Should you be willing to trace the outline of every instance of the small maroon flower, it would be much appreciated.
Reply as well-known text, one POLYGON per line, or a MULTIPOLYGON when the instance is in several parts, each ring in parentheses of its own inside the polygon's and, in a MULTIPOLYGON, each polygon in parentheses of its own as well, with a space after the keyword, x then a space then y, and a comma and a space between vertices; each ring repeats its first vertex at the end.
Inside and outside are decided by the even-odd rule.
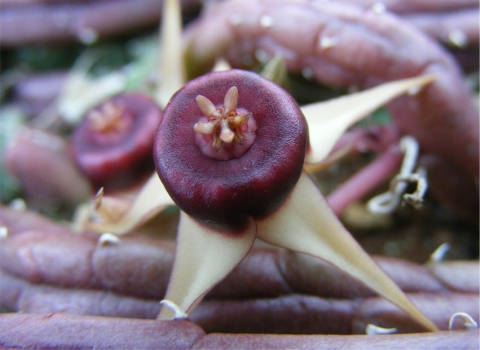
POLYGON ((163 117, 158 129, 154 148, 157 171, 168 192, 181 209, 204 224, 227 230, 241 230, 246 225, 248 217, 259 218, 268 215, 280 205, 297 182, 302 171, 308 133, 306 121, 295 100, 280 87, 254 73, 236 70, 224 72, 214 72, 192 81, 175 94, 165 109, 163 117))
POLYGON ((152 150, 155 131, 161 117, 161 112, 158 106, 149 97, 136 93, 124 93, 111 98, 87 113, 72 135, 72 153, 81 171, 89 178, 95 189, 102 187, 108 190, 121 188, 129 185, 148 174, 154 167, 152 159, 152 150))

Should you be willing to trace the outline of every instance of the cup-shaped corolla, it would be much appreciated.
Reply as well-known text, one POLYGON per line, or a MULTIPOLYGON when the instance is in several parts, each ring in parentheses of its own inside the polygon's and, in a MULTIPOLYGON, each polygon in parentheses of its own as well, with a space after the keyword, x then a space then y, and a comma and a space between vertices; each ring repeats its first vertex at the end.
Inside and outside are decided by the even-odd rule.
POLYGON ((214 72, 191 81, 175 94, 165 109, 157 133, 154 149, 155 161, 158 173, 167 190, 177 205, 200 223, 230 232, 241 231, 250 217, 255 219, 265 217, 279 207, 296 184, 302 171, 308 137, 308 129, 305 119, 296 102, 290 95, 277 85, 252 72, 231 70, 223 72, 214 72))
POLYGON ((88 177, 95 188, 105 187, 107 190, 120 188, 131 184, 148 174, 153 169, 152 150, 155 131, 161 116, 160 108, 149 97, 136 93, 125 93, 112 97, 87 113, 72 135, 72 153, 81 171, 88 177))

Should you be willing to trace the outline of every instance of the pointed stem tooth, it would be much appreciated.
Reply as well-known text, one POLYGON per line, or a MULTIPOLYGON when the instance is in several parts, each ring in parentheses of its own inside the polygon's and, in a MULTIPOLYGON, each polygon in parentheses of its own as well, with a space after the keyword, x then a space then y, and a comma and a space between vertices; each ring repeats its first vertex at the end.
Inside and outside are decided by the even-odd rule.
POLYGON ((207 98, 201 95, 196 96, 196 101, 198 106, 204 115, 208 117, 209 116, 213 115, 217 110, 217 109, 213 103, 207 98))
POLYGON ((94 199, 94 209, 96 210, 101 206, 103 197, 104 195, 104 187, 101 187, 97 192, 94 199))
MULTIPOLYGON (((222 279, 244 258, 251 248, 255 239, 256 225, 252 218, 244 232, 228 234, 203 226, 182 212, 180 220, 175 260, 168 289, 165 298, 178 306, 183 313, 188 314, 204 295, 209 290, 222 279)), ((162 308, 158 319, 174 319, 174 312, 168 308, 162 308)))
POLYGON ((237 107, 238 101, 238 90, 236 86, 232 86, 227 92, 224 99, 224 114, 226 114, 231 111, 235 111, 237 107))
POLYGON ((429 262, 434 262, 432 263, 438 262, 442 262, 440 261, 444 260, 446 254, 450 248, 450 245, 447 243, 443 243, 431 254, 429 258, 429 262))
POLYGON ((278 54, 271 58, 265 66, 260 73, 263 77, 281 86, 285 84, 287 80, 287 69, 286 65, 285 60, 282 56, 278 54))
POLYGON ((95 206, 94 210, 96 210, 92 214, 93 217, 106 221, 115 221, 120 219, 125 213, 128 209, 131 203, 127 198, 119 196, 103 196, 98 206, 95 206))
POLYGON ((258 237, 266 242, 319 257, 335 265, 344 271, 357 278, 369 287, 407 312, 427 329, 436 330, 436 326, 417 309, 393 281, 378 266, 353 238, 343 226, 328 206, 325 200, 311 179, 303 172, 297 185, 281 207, 267 218, 257 221, 258 237))
POLYGON ((160 302, 160 305, 162 305, 170 308, 174 313, 175 314, 174 319, 187 319, 188 317, 188 315, 180 309, 178 305, 177 306, 174 302, 165 299, 160 302))
POLYGON ((100 247, 104 247, 108 245, 112 245, 117 244, 121 241, 120 240, 117 236, 107 232, 105 233, 103 233, 99 238, 97 244, 100 247))
POLYGON ((385 328, 377 326, 373 324, 368 324, 366 327, 366 334, 370 336, 373 335, 392 334, 398 331, 397 330, 396 328, 385 328))
POLYGON ((221 129, 220 138, 223 142, 227 143, 231 143, 233 140, 235 136, 234 132, 229 128, 227 120, 223 119, 222 118, 221 129))
POLYGON ((415 207, 421 206, 424 194, 428 186, 426 179, 426 175, 420 174, 413 174, 414 168, 417 161, 419 148, 418 142, 412 136, 404 136, 400 142, 400 146, 405 155, 401 167, 400 173, 391 181, 389 191, 374 197, 368 201, 367 206, 370 212, 374 213, 387 214, 393 213, 399 206, 403 198, 406 202, 411 204, 415 207), (417 182, 417 189, 414 194, 404 194, 408 186, 408 182, 417 182))

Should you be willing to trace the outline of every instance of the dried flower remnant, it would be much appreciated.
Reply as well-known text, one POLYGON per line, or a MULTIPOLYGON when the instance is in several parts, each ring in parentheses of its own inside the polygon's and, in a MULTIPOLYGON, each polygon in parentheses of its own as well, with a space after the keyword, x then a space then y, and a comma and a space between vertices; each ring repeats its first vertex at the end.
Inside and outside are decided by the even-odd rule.
POLYGON ((390 190, 371 199, 368 203, 368 208, 371 212, 384 214, 391 213, 397 209, 402 200, 411 205, 417 209, 421 207, 423 203, 423 198, 428 186, 424 170, 419 169, 414 174, 414 168, 417 160, 419 149, 417 141, 413 138, 409 136, 404 136, 400 142, 400 146, 405 154, 400 173, 391 181, 390 190), (409 182, 413 182, 417 184, 415 192, 411 194, 405 192, 409 182))
POLYGON ((83 120, 73 133, 71 147, 74 158, 82 172, 89 178, 94 188, 98 189, 104 187, 107 191, 129 186, 154 168, 151 159, 154 131, 160 119, 161 113, 156 104, 149 98, 140 94, 130 93, 124 93, 111 98, 87 113, 83 120))

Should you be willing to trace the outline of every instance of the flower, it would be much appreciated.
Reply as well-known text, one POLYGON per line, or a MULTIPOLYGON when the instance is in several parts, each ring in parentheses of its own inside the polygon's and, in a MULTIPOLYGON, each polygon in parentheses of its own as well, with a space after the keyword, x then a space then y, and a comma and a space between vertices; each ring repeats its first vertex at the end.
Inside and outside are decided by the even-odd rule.
MULTIPOLYGON (((176 257, 165 301, 167 305, 174 305, 180 315, 188 314, 209 290, 232 270, 246 255, 257 238, 272 244, 316 256, 326 260, 357 278, 381 295, 406 311, 427 329, 436 330, 435 326, 408 300, 404 294, 362 249, 350 235, 330 209, 316 186, 302 168, 302 163, 319 163, 327 156, 342 133, 352 124, 392 98, 432 82, 432 75, 393 82, 362 92, 337 99, 305 106, 300 109, 290 104, 287 114, 281 114, 285 98, 288 103, 294 100, 284 92, 272 102, 269 90, 273 83, 263 81, 253 73, 242 71, 229 71, 219 79, 213 79, 209 90, 219 89, 224 97, 223 107, 218 107, 196 88, 207 86, 209 79, 220 74, 208 75, 190 82, 172 97, 165 110, 156 137, 156 163, 163 185, 154 174, 140 192, 125 215, 117 222, 92 223, 89 227, 104 232, 126 233, 171 203, 169 192, 182 211, 178 231, 176 257), (306 127, 299 127, 292 157, 270 163, 262 158, 267 167, 280 167, 286 162, 295 166, 282 168, 292 172, 273 179, 281 184, 269 187, 270 178, 262 188, 266 195, 260 192, 258 205, 255 190, 257 184, 239 184, 239 189, 248 193, 231 191, 238 184, 233 180, 224 180, 226 163, 242 163, 237 159, 261 152, 253 148, 265 129, 274 149, 277 141, 272 131, 286 123, 283 118, 271 118, 267 127, 255 109, 266 110, 274 106, 274 116, 295 115, 297 120, 303 120, 303 114, 308 125, 308 137, 305 133, 306 127), (257 133, 251 146, 238 143, 242 151, 238 154, 234 152, 226 154, 211 160, 213 154, 225 144, 230 144, 245 131, 257 133), (239 104, 242 109, 238 126, 231 125, 224 115, 225 109, 237 111, 239 104), (176 167, 181 156, 192 162, 190 169, 176 167), (246 81, 267 85, 269 89, 248 88, 246 81), (199 188, 201 182, 210 186, 218 185, 205 196, 205 188, 199 188), (208 164, 201 167, 195 159, 201 153, 208 164), (256 125, 241 131, 247 120, 255 119, 256 125), (245 92, 249 96, 241 104, 237 101, 245 92), (206 154, 197 150, 200 146, 207 150, 206 154), (268 89, 269 97, 262 96, 268 89), (199 182, 193 182, 195 177, 200 177, 199 182), (218 85, 219 80, 223 82, 222 89, 218 85), (222 187, 222 181, 231 184, 222 187)), ((164 307, 158 318, 167 319, 175 317, 174 310, 164 307)), ((255 173, 260 163, 254 163, 247 173, 255 173)), ((284 151, 280 148, 271 154, 280 154, 284 151)))

